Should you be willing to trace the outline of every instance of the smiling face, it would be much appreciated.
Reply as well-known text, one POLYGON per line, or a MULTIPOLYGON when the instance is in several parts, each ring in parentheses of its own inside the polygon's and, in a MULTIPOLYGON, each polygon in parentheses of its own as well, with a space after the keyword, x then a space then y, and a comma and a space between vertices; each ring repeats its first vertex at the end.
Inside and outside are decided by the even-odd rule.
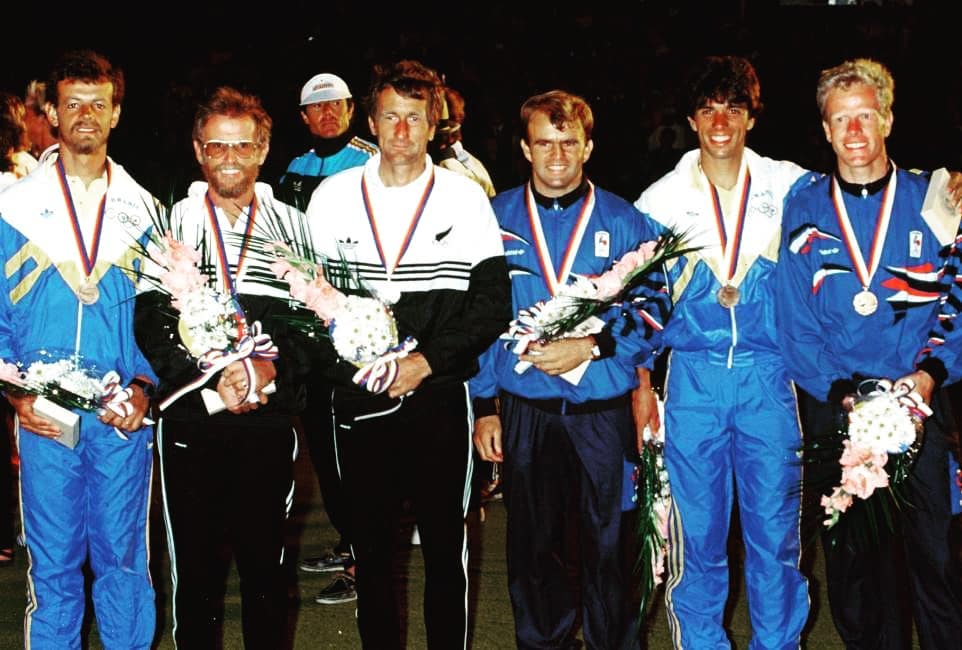
POLYGON ((238 117, 214 114, 206 123, 201 131, 202 140, 193 142, 196 157, 212 192, 225 199, 240 199, 244 202, 249 201, 261 166, 266 158, 269 146, 257 144, 256 124, 253 118, 247 115, 238 117), (210 143, 227 143, 227 146, 204 146, 210 143), (240 143, 256 143, 252 149, 240 143))
POLYGON ((67 79, 59 82, 57 93, 58 101, 56 105, 48 105, 47 113, 50 123, 59 130, 60 145, 72 154, 89 155, 97 153, 105 153, 110 132, 118 123, 120 115, 120 106, 112 104, 113 85, 110 81, 90 82, 67 79))
POLYGON ((886 117, 881 114, 880 106, 875 89, 871 86, 857 82, 845 89, 839 88, 832 89, 826 97, 822 124, 826 137, 836 154, 838 171, 843 180, 855 183, 868 183, 883 177, 889 168, 885 142, 891 131, 893 120, 891 113, 886 117))
POLYGON ((531 179, 535 190, 544 196, 551 197, 560 197, 576 189, 581 183, 583 176, 583 166, 589 160, 593 147, 593 142, 587 139, 584 128, 579 121, 565 122, 560 129, 553 124, 548 114, 543 111, 534 111, 529 119, 527 127, 527 138, 520 142, 524 156, 531 163, 532 173, 531 179))
POLYGON ((753 128, 755 121, 749 114, 748 108, 743 105, 712 101, 697 109, 688 119, 691 128, 697 135, 702 157, 707 157, 720 161, 727 160, 740 161, 746 144, 747 133, 753 128))

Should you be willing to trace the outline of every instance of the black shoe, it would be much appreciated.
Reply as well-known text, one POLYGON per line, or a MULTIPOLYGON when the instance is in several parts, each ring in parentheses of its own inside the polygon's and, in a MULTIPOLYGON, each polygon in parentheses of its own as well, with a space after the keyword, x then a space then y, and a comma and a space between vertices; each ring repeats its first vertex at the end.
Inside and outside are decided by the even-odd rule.
POLYGON ((332 582, 315 596, 315 602, 322 604, 336 604, 354 601, 357 599, 355 580, 353 576, 344 572, 337 574, 332 582))
POLYGON ((331 552, 318 557, 312 557, 306 558, 299 563, 299 568, 304 571, 317 573, 324 572, 342 571, 351 564, 352 560, 350 553, 341 553, 331 552))

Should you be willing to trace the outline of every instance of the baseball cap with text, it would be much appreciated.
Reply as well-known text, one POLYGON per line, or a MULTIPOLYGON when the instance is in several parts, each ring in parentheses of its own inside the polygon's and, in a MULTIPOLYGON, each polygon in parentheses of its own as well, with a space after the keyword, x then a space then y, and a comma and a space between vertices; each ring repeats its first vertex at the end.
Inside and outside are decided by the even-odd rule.
POLYGON ((351 98, 351 93, 345 81, 334 74, 322 73, 314 76, 302 87, 300 98, 300 105, 304 106, 316 103, 351 98))

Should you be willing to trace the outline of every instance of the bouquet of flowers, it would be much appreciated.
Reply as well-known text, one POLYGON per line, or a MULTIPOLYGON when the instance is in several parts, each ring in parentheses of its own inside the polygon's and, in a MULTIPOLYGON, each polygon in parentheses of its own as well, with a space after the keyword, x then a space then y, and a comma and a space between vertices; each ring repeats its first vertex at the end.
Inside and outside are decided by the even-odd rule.
POLYGON ((827 517, 822 524, 829 529, 835 527, 844 513, 860 501, 864 502, 870 526, 876 529, 876 508, 891 528, 890 499, 897 505, 902 501, 898 488, 909 475, 922 441, 923 422, 932 412, 912 385, 903 382, 893 386, 892 381, 881 379, 862 381, 852 409, 848 415, 846 430, 840 431, 842 452, 838 462, 841 467, 841 482, 828 494, 822 496, 820 503, 827 517))
MULTIPOLYGON (((160 269, 155 278, 149 278, 158 289, 171 297, 171 306, 179 313, 178 334, 185 348, 196 361, 201 374, 198 378, 175 391, 159 404, 160 410, 164 410, 184 395, 206 384, 210 378, 234 361, 242 361, 248 373, 248 393, 244 399, 253 402, 258 401, 251 358, 276 359, 278 352, 269 335, 262 333, 260 322, 248 323, 239 304, 231 294, 217 290, 214 279, 211 274, 202 270, 204 254, 173 237, 169 231, 161 236, 154 236, 146 254, 160 269)), ((223 405, 208 403, 208 410, 213 413, 223 405)), ((274 392, 273 383, 262 389, 267 393, 274 392)))
MULTIPOLYGON (((652 271, 668 260, 694 250, 686 247, 686 238, 669 230, 657 240, 641 244, 637 249, 626 254, 608 271, 596 277, 576 276, 573 282, 561 288, 557 295, 520 310, 501 339, 515 342, 512 351, 518 355, 524 354, 532 342, 539 341, 545 342, 572 337, 581 337, 600 332, 605 323, 597 317, 613 305, 630 299, 630 293, 640 285, 652 271)), ((514 370, 520 374, 527 370, 532 364, 518 361, 514 370)))
MULTIPOLYGON (((317 264, 312 257, 297 253, 286 243, 276 241, 266 244, 276 259, 270 266, 275 278, 287 283, 291 297, 316 315, 329 336, 338 356, 360 368, 353 376, 353 382, 373 393, 381 393, 387 390, 397 376, 399 360, 417 347, 417 341, 410 336, 399 342, 396 322, 388 302, 379 298, 350 273, 343 259, 336 269, 327 259, 317 264), (345 279, 343 292, 329 281, 328 277, 345 279)), ((311 333, 317 333, 318 322, 303 324, 311 333)))
MULTIPOLYGON (((643 619, 654 590, 663 580, 668 543, 668 521, 672 503, 667 471, 664 461, 664 425, 654 433, 647 425, 643 434, 644 448, 640 456, 638 483, 638 496, 639 510, 638 521, 639 555, 635 566, 639 576, 640 601, 639 608, 643 619)), ((657 404, 660 421, 664 423, 664 404, 659 398, 657 404)))
MULTIPOLYGON (((64 433, 57 439, 68 447, 75 447, 79 434, 79 416, 71 411, 78 410, 97 413, 109 410, 122 417, 129 415, 132 409, 129 400, 131 396, 130 390, 121 386, 119 374, 113 370, 103 373, 91 364, 85 363, 80 355, 70 352, 51 350, 41 350, 28 355, 33 361, 29 363, 11 363, 0 360, 0 389, 14 394, 38 396, 33 409, 43 417, 55 422, 64 433)), ((121 431, 114 429, 119 437, 128 439, 121 431)))

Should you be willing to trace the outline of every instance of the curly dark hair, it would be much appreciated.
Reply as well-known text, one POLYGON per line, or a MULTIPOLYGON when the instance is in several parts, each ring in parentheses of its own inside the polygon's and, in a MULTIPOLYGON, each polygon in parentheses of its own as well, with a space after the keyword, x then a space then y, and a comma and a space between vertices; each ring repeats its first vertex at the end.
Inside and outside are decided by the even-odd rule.
POLYGON ((726 103, 730 105, 742 105, 746 107, 751 118, 757 117, 761 112, 763 107, 760 97, 760 85, 755 69, 747 59, 735 56, 711 56, 706 58, 692 72, 689 79, 687 114, 692 117, 697 110, 712 102, 726 103))
POLYGON ((102 55, 90 50, 77 50, 64 53, 51 70, 46 86, 47 98, 55 107, 58 103, 58 85, 60 81, 71 80, 93 83, 110 82, 112 86, 112 105, 118 106, 122 103, 125 91, 125 82, 122 70, 114 65, 102 55))

